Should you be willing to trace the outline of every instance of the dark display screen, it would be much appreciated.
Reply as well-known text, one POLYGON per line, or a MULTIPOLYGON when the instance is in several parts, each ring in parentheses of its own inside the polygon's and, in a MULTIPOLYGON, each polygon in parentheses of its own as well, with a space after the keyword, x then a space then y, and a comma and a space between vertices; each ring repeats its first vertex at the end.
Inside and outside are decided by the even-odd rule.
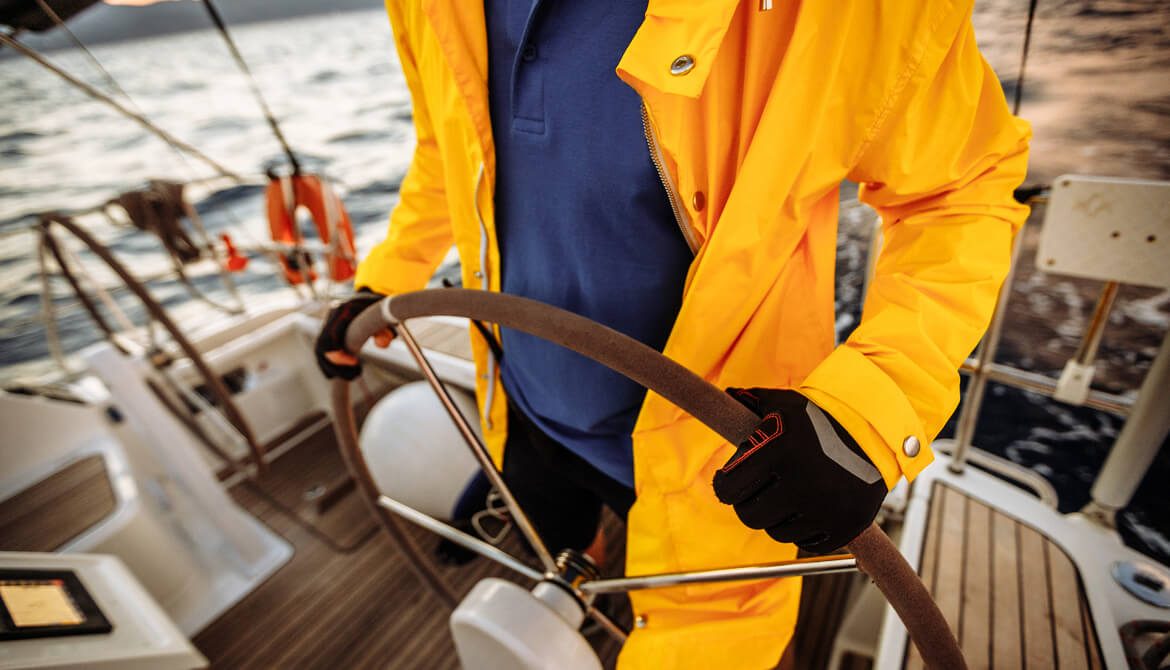
POLYGON ((109 633, 113 628, 74 572, 67 570, 28 570, 0 568, 0 640, 72 635, 109 633))

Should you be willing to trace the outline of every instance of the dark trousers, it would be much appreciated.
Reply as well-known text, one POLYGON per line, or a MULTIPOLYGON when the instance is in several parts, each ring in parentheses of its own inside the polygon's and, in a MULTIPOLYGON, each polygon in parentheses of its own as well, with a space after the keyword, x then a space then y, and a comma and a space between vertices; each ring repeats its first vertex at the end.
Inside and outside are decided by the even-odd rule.
POLYGON ((504 479, 537 532, 554 555, 564 548, 583 550, 592 544, 601 522, 602 506, 606 505, 624 521, 635 498, 634 491, 595 468, 582 458, 545 434, 520 411, 509 405, 508 416, 509 427, 503 466, 504 479))

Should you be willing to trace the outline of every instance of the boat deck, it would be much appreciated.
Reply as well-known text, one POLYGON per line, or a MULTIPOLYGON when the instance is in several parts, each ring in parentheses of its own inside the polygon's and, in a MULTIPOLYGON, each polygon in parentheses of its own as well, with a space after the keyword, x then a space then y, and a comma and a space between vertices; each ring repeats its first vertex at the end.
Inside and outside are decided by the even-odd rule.
MULTIPOLYGON (((276 458, 257 482, 245 481, 230 488, 235 501, 295 547, 288 564, 192 638, 214 669, 255 668, 459 668, 459 664, 447 626, 448 611, 413 575, 406 561, 376 524, 355 491, 349 488, 322 505, 322 492, 332 490, 347 473, 328 425, 276 458)), ((101 457, 84 458, 0 503, 0 548, 8 550, 52 551, 112 511, 115 502, 101 457)), ((853 575, 830 575, 806 579, 796 635, 778 668, 815 670, 825 668, 853 575)), ((464 359, 471 358, 465 328, 421 320, 411 328, 428 349, 464 359)), ((462 567, 439 567, 459 596, 484 577, 497 576, 528 586, 525 580, 481 557, 462 567)), ((608 512, 604 524, 610 555, 602 574, 621 575, 624 563, 624 526, 608 512)), ((614 667, 620 645, 599 629, 587 636, 607 669, 614 667)), ((627 597, 614 595, 612 604, 604 607, 625 630, 633 626, 627 597)), ((420 546, 429 554, 437 545, 437 537, 407 524, 420 546)), ((526 556, 515 531, 500 547, 516 556, 526 556)), ((844 668, 862 670, 872 667, 866 659, 849 657, 844 668)), ((316 414, 297 424, 301 427, 320 418, 316 414)))
POLYGON ((420 318, 410 320, 407 325, 411 333, 427 352, 438 352, 463 359, 469 362, 473 360, 467 325, 458 325, 436 318, 420 318))
MULTIPOLYGON (((216 669, 295 667, 299 669, 366 668, 424 669, 460 667, 447 626, 447 611, 414 576, 401 554, 374 523, 355 492, 347 495, 322 515, 317 513, 313 504, 303 501, 303 494, 319 484, 332 481, 345 469, 329 431, 324 429, 274 462, 259 484, 245 483, 232 488, 233 497, 246 509, 295 546, 293 558, 270 579, 192 639, 216 669)), ((809 669, 825 667, 851 575, 832 575, 808 579, 802 594, 802 618, 789 654, 779 667, 809 669)), ((466 566, 439 568, 460 596, 486 576, 502 577, 530 587, 529 582, 485 559, 478 558, 466 566)), ((608 512, 604 527, 611 554, 602 574, 621 575, 624 558, 624 526, 608 512)), ((614 667, 620 646, 602 631, 587 635, 606 668, 614 667)), ((632 614, 625 596, 616 596, 611 610, 617 623, 628 630, 632 627, 632 614)), ((430 533, 411 527, 415 539, 428 552, 438 544, 430 533)), ((514 555, 525 556, 514 531, 501 547, 514 555)), ((850 668, 862 670, 870 665, 862 659, 852 659, 850 668)))
MULTIPOLYGON (((212 668, 459 668, 454 646, 446 627, 448 611, 415 577, 402 556, 376 525, 356 494, 350 493, 321 515, 302 495, 315 486, 332 481, 345 469, 328 430, 324 429, 277 460, 258 484, 244 483, 233 488, 232 495, 242 506, 295 546, 295 553, 290 562, 246 598, 194 637, 193 642, 212 662, 212 668)), ((466 566, 439 568, 457 593, 464 594, 481 579, 490 575, 525 583, 486 559, 478 558, 466 566)), ((590 637, 604 660, 611 666, 619 647, 602 632, 590 637)), ((438 540, 425 531, 412 528, 417 541, 429 553, 438 540)), ((516 537, 508 537, 503 548, 517 555, 523 555, 516 537)), ((615 546, 622 546, 617 524, 608 526, 615 546)), ((623 625, 631 625, 628 605, 617 616, 623 625)))
MULTIPOLYGON (((970 668, 1096 670, 1104 667, 1083 587, 1073 562, 1061 548, 1034 529, 938 481, 932 493, 920 574, 958 638, 970 668)), ((907 651, 905 669, 919 670, 925 666, 914 648, 907 651)))
MULTIPOLYGON (((340 497, 322 513, 314 496, 317 488, 335 483, 345 470, 329 427, 325 427, 274 461, 258 483, 245 481, 230 489, 238 503, 294 546, 294 556, 278 572, 192 639, 214 669, 291 667, 304 668, 459 668, 447 627, 447 611, 412 574, 402 556, 378 527, 353 491, 340 497)), ((101 456, 94 455, 81 459, 0 503, 0 545, 4 550, 53 551, 111 512, 115 502, 101 456)), ((806 580, 797 632, 780 669, 824 669, 852 575, 827 575, 806 580)), ((440 568, 458 593, 465 593, 479 580, 490 575, 525 582, 485 559, 478 558, 466 566, 440 568)), ((611 555, 603 574, 620 575, 624 561, 624 527, 610 514, 604 524, 611 555)), ((588 635, 606 667, 613 667, 620 647, 602 631, 588 635)), ((629 630, 633 620, 626 597, 616 597, 610 609, 619 624, 629 630)), ((438 542, 428 532, 410 527, 418 543, 429 552, 438 542)), ((502 545, 511 554, 524 556, 515 534, 502 545)), ((845 667, 854 670, 867 670, 869 662, 852 656, 845 667)))

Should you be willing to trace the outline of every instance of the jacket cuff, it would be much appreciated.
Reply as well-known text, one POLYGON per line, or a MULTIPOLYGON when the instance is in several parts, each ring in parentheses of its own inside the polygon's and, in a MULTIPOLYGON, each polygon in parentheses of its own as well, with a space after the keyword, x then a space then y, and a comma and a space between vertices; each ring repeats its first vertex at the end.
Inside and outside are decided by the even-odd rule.
POLYGON ((421 289, 425 287, 435 269, 424 263, 408 261, 403 259, 379 259, 380 262, 370 262, 368 258, 358 264, 354 281, 355 290, 367 289, 383 295, 392 295, 421 289))
POLYGON ((835 418, 858 443, 882 474, 888 489, 892 489, 902 475, 910 481, 934 459, 926 431, 908 399, 898 386, 881 368, 848 344, 842 344, 818 365, 797 390, 835 418), (917 441, 918 449, 914 451, 912 438, 917 441))

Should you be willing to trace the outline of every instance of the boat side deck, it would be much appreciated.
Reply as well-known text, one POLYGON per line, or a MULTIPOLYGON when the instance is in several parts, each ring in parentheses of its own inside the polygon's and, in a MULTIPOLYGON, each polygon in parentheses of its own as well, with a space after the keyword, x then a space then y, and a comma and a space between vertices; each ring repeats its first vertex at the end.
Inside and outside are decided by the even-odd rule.
MULTIPOLYGON (((1076 567, 1065 551, 1036 530, 941 482, 934 482, 919 572, 957 636, 971 668, 1098 670, 1104 666, 1086 598, 1076 567)), ((911 646, 903 666, 908 670, 923 669, 922 659, 911 646)))

